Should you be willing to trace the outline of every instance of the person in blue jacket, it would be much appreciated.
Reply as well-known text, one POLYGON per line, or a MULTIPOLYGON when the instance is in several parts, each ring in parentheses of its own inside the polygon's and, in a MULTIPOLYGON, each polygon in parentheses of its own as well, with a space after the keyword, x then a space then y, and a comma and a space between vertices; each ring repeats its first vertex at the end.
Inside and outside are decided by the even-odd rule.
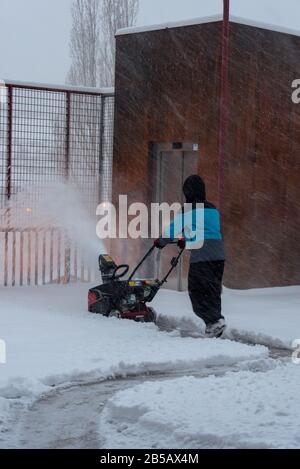
POLYGON ((188 284, 189 294, 195 314, 206 323, 206 337, 221 337, 226 328, 225 320, 222 314, 222 304, 221 299, 223 278, 225 263, 225 254, 224 243, 221 229, 220 214, 217 208, 206 199, 206 190, 205 183, 199 175, 192 175, 184 183, 183 190, 186 200, 188 209, 177 215, 171 224, 164 232, 162 237, 155 241, 155 247, 162 249, 177 237, 182 237, 186 240, 187 248, 191 251, 188 284))

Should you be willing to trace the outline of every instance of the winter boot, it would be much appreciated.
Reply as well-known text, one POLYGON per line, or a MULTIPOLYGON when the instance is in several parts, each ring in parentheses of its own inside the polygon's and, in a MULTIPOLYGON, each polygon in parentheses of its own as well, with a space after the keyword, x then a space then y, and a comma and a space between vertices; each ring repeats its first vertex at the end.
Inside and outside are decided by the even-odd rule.
POLYGON ((211 324, 207 325, 205 333, 205 336, 208 338, 220 338, 224 332, 226 328, 226 324, 224 319, 220 319, 218 322, 211 324))

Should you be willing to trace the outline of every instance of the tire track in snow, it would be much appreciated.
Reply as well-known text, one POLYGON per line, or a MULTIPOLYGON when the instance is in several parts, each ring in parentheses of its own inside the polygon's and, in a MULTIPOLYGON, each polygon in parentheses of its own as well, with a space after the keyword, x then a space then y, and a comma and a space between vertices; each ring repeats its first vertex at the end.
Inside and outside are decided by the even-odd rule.
POLYGON ((21 414, 18 426, 15 445, 19 448, 27 449, 48 448, 70 449, 75 448, 90 449, 99 448, 101 437, 98 433, 98 421, 100 413, 107 401, 117 392, 147 381, 165 380, 183 376, 190 374, 199 377, 209 376, 210 374, 221 375, 227 371, 222 367, 215 366, 199 371, 192 371, 164 373, 152 373, 147 375, 113 379, 97 382, 71 385, 67 387, 55 388, 35 401, 26 411, 21 414))
POLYGON ((117 392, 147 381, 167 380, 189 375, 201 379, 211 375, 222 376, 229 371, 237 372, 248 367, 253 371, 263 371, 277 365, 275 360, 271 359, 254 360, 244 363, 238 363, 233 366, 211 366, 198 370, 188 370, 165 373, 158 373, 105 380, 92 383, 83 383, 55 388, 37 400, 24 412, 20 416, 19 422, 16 433, 15 445, 19 448, 30 449, 44 448, 61 449, 93 449, 101 447, 101 437, 98 433, 98 423, 100 414, 107 401, 117 392))

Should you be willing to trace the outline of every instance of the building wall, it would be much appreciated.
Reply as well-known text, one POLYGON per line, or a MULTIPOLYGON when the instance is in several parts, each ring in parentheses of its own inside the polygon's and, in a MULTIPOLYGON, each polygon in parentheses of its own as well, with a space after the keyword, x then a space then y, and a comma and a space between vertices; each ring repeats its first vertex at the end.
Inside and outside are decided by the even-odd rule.
POLYGON ((298 181, 300 174, 300 108, 291 101, 291 85, 293 80, 300 76, 300 37, 232 23, 230 39, 230 115, 226 154, 226 165, 224 223, 228 258, 226 274, 227 285, 233 287, 257 287, 300 284, 300 185, 298 181))
MULTIPOLYGON (((230 106, 226 153, 225 183, 224 230, 228 260, 224 284, 233 288, 245 288, 295 284, 300 283, 300 236, 298 229, 300 214, 299 154, 300 140, 300 111, 291 100, 291 82, 300 75, 299 37, 232 23, 230 39, 230 106)), ((217 205, 219 167, 218 146, 221 46, 221 22, 127 35, 117 37, 115 129, 114 154, 114 196, 129 194, 129 201, 151 201, 152 193, 150 142, 194 141, 200 143, 199 173, 207 182, 209 199, 217 205)), ((122 260, 136 257, 137 242, 126 242, 126 252, 117 248, 121 245, 115 242, 114 251, 122 260)))
MULTIPOLYGON (((114 155, 113 188, 116 203, 119 194, 128 194, 130 201, 152 202, 153 193, 153 181, 151 177, 152 161, 149 151, 149 142, 158 143, 180 141, 199 142, 201 146, 200 157, 201 172, 207 181, 211 198, 217 203, 218 153, 218 134, 220 55, 220 40, 221 23, 212 23, 182 28, 178 28, 117 37, 117 55, 116 59, 114 155)), ((137 255, 137 249, 145 250, 149 243, 128 242, 124 243, 113 243, 114 254, 120 261, 137 255)))

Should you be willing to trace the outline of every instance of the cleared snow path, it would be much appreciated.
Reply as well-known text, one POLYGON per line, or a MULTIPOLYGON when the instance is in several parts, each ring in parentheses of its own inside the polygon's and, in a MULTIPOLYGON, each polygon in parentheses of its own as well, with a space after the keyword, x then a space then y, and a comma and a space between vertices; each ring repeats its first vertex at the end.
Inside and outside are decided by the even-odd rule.
MULTIPOLYGON (((35 401, 23 415, 18 426, 16 446, 20 448, 29 449, 47 448, 54 449, 97 449, 101 444, 101 437, 98 433, 98 422, 99 416, 107 401, 116 393, 142 383, 176 377, 185 376, 185 374, 175 373, 168 376, 153 375, 121 379, 109 380, 92 384, 85 384, 63 389, 57 389, 35 401)), ((214 370, 216 374, 222 371, 214 370)))
POLYGON ((15 417, 19 422, 13 433, 11 442, 6 442, 6 448, 16 447, 26 449, 31 448, 36 449, 40 448, 63 449, 95 449, 101 447, 102 439, 99 430, 98 419, 108 400, 112 398, 116 393, 146 382, 164 381, 185 376, 195 376, 198 380, 212 375, 221 377, 230 371, 238 372, 243 370, 260 371, 267 371, 277 366, 278 359, 284 359, 290 352, 276 349, 270 351, 270 358, 259 359, 230 366, 210 366, 197 370, 189 370, 165 373, 156 373, 90 383, 83 383, 75 385, 63 386, 54 389, 40 397, 26 410, 16 408, 15 417))
POLYGON ((203 335, 203 324, 192 312, 187 294, 163 291, 154 305, 160 315, 159 327, 109 320, 101 317, 85 314, 87 285, 77 285, 63 288, 53 286, 36 289, 2 289, 0 302, 1 320, 1 337, 7 341, 8 359, 7 364, 1 368, 0 385, 0 448, 93 448, 105 443, 99 434, 99 415, 107 401, 120 391, 133 388, 142 383, 167 383, 170 379, 195 376, 198 384, 211 375, 222 376, 228 372, 273 370, 282 361, 288 363, 292 354, 291 343, 300 333, 299 309, 300 305, 300 287, 258 292, 233 292, 224 290, 224 308, 229 326, 225 341, 196 340, 203 335), (271 354, 262 346, 248 347, 254 343, 267 345, 271 354))

